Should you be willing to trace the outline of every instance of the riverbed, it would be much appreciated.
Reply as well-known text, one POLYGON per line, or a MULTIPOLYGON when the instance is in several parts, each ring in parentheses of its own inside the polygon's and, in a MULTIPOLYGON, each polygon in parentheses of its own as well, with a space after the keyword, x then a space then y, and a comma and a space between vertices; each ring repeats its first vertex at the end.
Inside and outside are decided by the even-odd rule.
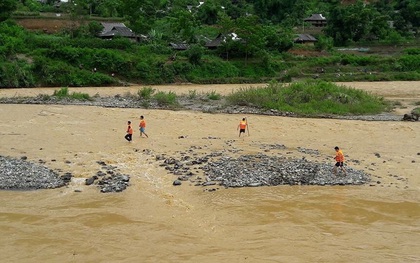
MULTIPOLYGON (((45 165, 62 173, 70 172, 75 176, 67 187, 57 189, 22 192, 0 191, 0 251, 4 262, 356 262, 420 262, 419 242, 420 232, 420 122, 393 122, 296 118, 273 116, 248 115, 250 134, 239 139, 236 128, 242 115, 144 109, 123 109, 68 105, 2 105, 0 107, 0 154, 19 158, 25 156, 31 161, 45 165), (337 144, 342 148, 349 166, 369 172, 373 182, 360 186, 285 186, 225 189, 219 186, 215 192, 185 181, 180 187, 171 185, 176 178, 156 162, 155 155, 178 156, 183 152, 200 155, 218 151, 224 155, 261 153, 316 161, 334 164, 334 148, 337 144), (122 193, 101 194, 96 187, 84 185, 84 180, 101 169, 98 160, 115 166, 123 173, 131 175, 130 186, 122 193), (148 138, 141 138, 136 128, 131 144, 124 140, 127 119, 131 120, 137 128, 140 115, 146 116, 148 138), (281 144, 287 147, 283 150, 267 149, 266 145, 281 144), (318 155, 300 151, 301 148, 317 151, 318 155)), ((383 82, 379 83, 347 83, 352 86, 402 102, 394 114, 403 114, 420 101, 420 82, 383 82)), ((154 87, 159 90, 186 93, 190 90, 225 94, 241 87, 241 85, 178 85, 154 87)), ((70 89, 104 96, 136 92, 140 87, 125 87, 70 89)), ((53 88, 0 90, 0 97, 45 94, 52 94, 53 88)))

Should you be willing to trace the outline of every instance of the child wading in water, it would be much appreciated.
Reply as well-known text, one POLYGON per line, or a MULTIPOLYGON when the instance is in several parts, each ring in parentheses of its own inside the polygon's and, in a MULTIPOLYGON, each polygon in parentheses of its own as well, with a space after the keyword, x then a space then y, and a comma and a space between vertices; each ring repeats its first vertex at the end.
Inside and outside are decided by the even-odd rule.
POLYGON ((128 125, 125 137, 126 140, 130 142, 132 141, 132 138, 133 130, 131 126, 131 121, 128 121, 128 125))
POLYGON ((140 125, 139 123, 140 131, 140 136, 144 135, 143 134, 148 138, 148 136, 145 132, 146 125, 146 121, 144 120, 144 116, 140 116, 140 125))
POLYGON ((347 175, 346 170, 344 168, 344 155, 342 151, 340 150, 338 146, 335 147, 336 154, 335 158, 336 162, 335 166, 333 170, 334 175, 337 175, 337 169, 339 166, 342 172, 343 170, 344 175, 347 175))

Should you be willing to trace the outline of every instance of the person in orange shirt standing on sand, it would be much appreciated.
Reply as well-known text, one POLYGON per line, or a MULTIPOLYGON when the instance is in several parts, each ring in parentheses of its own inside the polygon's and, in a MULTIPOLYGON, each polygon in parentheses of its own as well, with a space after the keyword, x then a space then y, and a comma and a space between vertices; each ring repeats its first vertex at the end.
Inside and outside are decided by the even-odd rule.
POLYGON ((128 121, 128 125, 125 137, 126 140, 130 142, 132 141, 132 138, 133 130, 131 126, 131 121, 128 121))
MULTIPOLYGON (((241 122, 240 120, 239 126, 238 124, 237 130, 239 130, 239 138, 241 135, 241 133, 245 133, 246 129, 249 129, 248 126, 248 124, 246 118, 243 118, 241 122)), ((249 130, 248 131, 248 136, 249 134, 249 130)))
POLYGON ((140 136, 144 135, 143 134, 148 138, 148 136, 145 132, 146 125, 146 121, 144 120, 144 116, 140 116, 140 125, 139 123, 140 131, 140 136))
POLYGON ((339 166, 342 172, 343 170, 344 175, 347 175, 346 170, 344 168, 344 155, 342 151, 342 149, 341 151, 337 145, 335 148, 336 154, 335 158, 336 162, 335 166, 333 170, 334 175, 337 175, 337 169, 339 166))

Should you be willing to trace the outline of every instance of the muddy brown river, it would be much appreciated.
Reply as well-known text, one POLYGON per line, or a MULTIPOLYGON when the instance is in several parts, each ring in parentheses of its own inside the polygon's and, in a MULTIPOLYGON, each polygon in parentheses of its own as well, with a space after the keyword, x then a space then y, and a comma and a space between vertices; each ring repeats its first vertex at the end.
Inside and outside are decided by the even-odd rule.
MULTIPOLYGON (((242 115, 210 114, 188 111, 171 111, 144 109, 121 109, 64 105, 0 105, 0 154, 15 157, 27 156, 29 161, 38 162, 41 158, 49 168, 73 173, 75 177, 68 187, 50 190, 30 191, 0 191, 0 262, 274 262, 420 262, 420 122, 375 122, 348 120, 312 119, 249 115, 250 136, 238 139, 236 128, 242 115), (271 150, 265 154, 284 155, 334 164, 334 146, 338 145, 343 149, 348 165, 368 172, 372 177, 371 184, 360 186, 288 186, 224 189, 210 192, 186 182, 176 187, 171 184, 177 177, 167 173, 153 157, 158 154, 174 156, 193 148, 196 155, 219 151, 229 156, 232 147, 242 150, 240 154, 263 152, 260 145, 283 144, 288 148, 283 151, 271 150), (117 166, 120 171, 131 175, 131 186, 123 193, 101 194, 95 186, 85 186, 83 181, 101 169, 98 160, 117 166), (124 141, 126 120, 132 120, 137 128, 140 114, 146 117, 148 138, 140 138, 136 128, 133 143, 124 141), (319 150, 320 156, 310 155, 297 151, 298 147, 319 150)), ((383 82, 379 83, 351 83, 345 84, 402 102, 401 106, 395 110, 395 114, 402 114, 420 102, 420 82, 383 82)), ((184 85, 180 86, 156 86, 157 89, 187 93, 190 89, 202 92, 215 91, 226 94, 240 85, 184 85)), ((140 87, 84 88, 91 94, 111 95, 135 92, 140 87)), ((54 89, 0 90, 0 97, 45 93, 51 95, 54 89)))

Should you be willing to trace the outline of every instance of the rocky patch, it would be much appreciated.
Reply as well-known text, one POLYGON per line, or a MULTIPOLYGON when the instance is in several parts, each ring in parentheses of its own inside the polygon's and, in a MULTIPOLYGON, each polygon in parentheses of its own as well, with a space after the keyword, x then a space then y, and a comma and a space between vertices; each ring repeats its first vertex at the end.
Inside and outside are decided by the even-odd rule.
POLYGON ((72 174, 66 174, 60 177, 58 173, 42 165, 29 162, 25 157, 20 159, 9 157, 0 156, 0 189, 9 190, 26 190, 51 189, 61 187, 67 184, 70 180, 72 174))

